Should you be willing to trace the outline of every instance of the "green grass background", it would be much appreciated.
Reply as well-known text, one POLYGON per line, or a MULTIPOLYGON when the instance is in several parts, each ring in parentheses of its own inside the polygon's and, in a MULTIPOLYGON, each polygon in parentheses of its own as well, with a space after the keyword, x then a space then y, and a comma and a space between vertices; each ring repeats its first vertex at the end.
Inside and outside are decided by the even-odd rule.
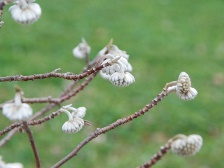
MULTIPOLYGON (((105 126, 115 121, 119 118, 129 115, 140 109, 153 99, 162 89, 166 83, 177 79, 180 72, 185 71, 190 75, 193 87, 197 89, 199 93, 193 101, 182 101, 174 94, 167 97, 149 112, 129 123, 109 132, 102 136, 96 141, 91 142, 80 151, 78 155, 61 167, 65 168, 80 167, 112 168, 117 167, 137 167, 151 158, 168 139, 179 133, 186 134, 199 134, 203 137, 204 143, 200 152, 193 157, 182 158, 169 153, 154 167, 161 168, 224 168, 223 158, 224 126, 223 122, 224 116, 223 110, 224 90, 224 0, 162 0, 152 1, 144 0, 136 1, 132 0, 124 1, 117 0, 111 1, 89 0, 63 1, 55 0, 53 1, 38 1, 42 8, 42 16, 34 25, 24 26, 16 23, 12 19, 7 6, 2 17, 5 23, 0 31, 0 76, 4 76, 21 74, 25 75, 49 72, 57 68, 62 68, 63 72, 79 73, 85 64, 82 60, 75 59, 72 55, 72 49, 81 41, 81 37, 85 38, 91 47, 91 59, 113 38, 116 45, 130 55, 130 62, 134 68, 133 73, 137 82, 128 87, 119 88, 104 80, 99 76, 82 92, 64 104, 72 103, 75 107, 84 106, 88 109, 85 119, 94 123, 91 128, 85 127, 77 134, 66 134, 61 131, 61 126, 67 119, 67 115, 62 115, 47 123, 32 128, 41 159, 42 167, 49 167, 65 156, 96 128, 105 126)), ((59 79, 47 79, 27 82, 14 82, 0 83, 0 101, 3 102, 14 97, 14 85, 19 85, 24 91, 26 97, 32 97, 57 96, 69 82, 59 79)), ((0 149, 0 153, 7 162, 21 162, 27 167, 34 167, 34 158, 26 134, 18 133, 5 146, 0 149)), ((1 130, 11 123, 2 115, 0 121, 1 130)), ((34 112, 39 110, 44 105, 32 105, 34 112)))

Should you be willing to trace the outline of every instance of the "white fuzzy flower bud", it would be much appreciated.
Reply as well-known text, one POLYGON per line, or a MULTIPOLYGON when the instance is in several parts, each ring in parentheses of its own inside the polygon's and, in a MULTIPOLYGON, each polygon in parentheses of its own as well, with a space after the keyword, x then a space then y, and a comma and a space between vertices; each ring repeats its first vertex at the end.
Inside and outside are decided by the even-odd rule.
POLYGON ((81 59, 87 57, 85 56, 89 54, 91 49, 89 45, 87 43, 84 38, 82 38, 82 42, 78 44, 79 45, 75 47, 72 52, 73 52, 73 54, 76 58, 80 58, 81 59))
POLYGON ((63 124, 62 128, 62 132, 63 131, 67 133, 76 133, 81 130, 84 125, 84 120, 81 118, 74 118, 71 120, 69 120, 63 124))
POLYGON ((40 7, 39 4, 35 3, 31 2, 33 1, 23 0, 17 0, 14 5, 9 8, 10 13, 11 11, 12 17, 16 22, 23 24, 30 24, 36 21, 40 18, 42 12, 40 7))
MULTIPOLYGON (((111 75, 116 72, 124 72, 128 71, 129 68, 130 70, 130 66, 128 62, 125 58, 121 57, 117 62, 113 64, 102 69, 102 73, 104 73, 108 75, 111 75)), ((104 64, 110 61, 115 58, 116 58, 116 57, 110 54, 107 54, 105 57, 107 58, 101 63, 104 64)))
POLYGON ((182 99, 185 100, 189 100, 194 99, 197 95, 198 94, 197 90, 191 87, 191 82, 190 78, 188 74, 184 72, 181 72, 178 79, 176 87, 176 91, 178 96, 182 99))
POLYGON ((171 151, 175 154, 179 155, 180 156, 190 156, 195 154, 201 149, 203 142, 202 136, 194 134, 196 135, 191 135, 187 137, 188 136, 183 136, 180 138, 178 138, 172 142, 171 147, 171 151))
POLYGON ((120 50, 116 45, 112 45, 109 51, 109 55, 110 54, 117 56, 117 55, 122 57, 126 59, 129 59, 129 55, 125 52, 127 51, 120 50))
POLYGON ((84 107, 80 107, 76 109, 72 112, 72 115, 73 117, 82 118, 86 115, 86 108, 84 107))
POLYGON ((19 92, 17 92, 14 99, 14 103, 8 103, 3 105, 3 115, 7 117, 9 119, 13 121, 26 121, 32 114, 32 109, 28 104, 24 103, 21 102, 21 93, 19 92))
POLYGON ((108 74, 102 72, 102 70, 100 70, 100 76, 104 79, 108 80, 110 77, 110 75, 106 75, 108 74))
POLYGON ((66 132, 67 133, 75 133, 81 130, 84 125, 84 120, 82 118, 85 116, 86 112, 86 108, 84 107, 80 107, 77 109, 71 106, 73 105, 71 104, 64 106, 60 109, 61 111, 66 113, 68 117, 69 118, 67 122, 64 123, 62 127, 62 131, 66 132), (72 115, 69 111, 67 110, 71 110, 72 111, 72 115))
POLYGON ((114 84, 116 86, 122 86, 120 87, 124 86, 127 86, 133 83, 134 81, 135 83, 135 79, 133 75, 128 72, 116 72, 112 74, 109 79, 113 85, 114 84))

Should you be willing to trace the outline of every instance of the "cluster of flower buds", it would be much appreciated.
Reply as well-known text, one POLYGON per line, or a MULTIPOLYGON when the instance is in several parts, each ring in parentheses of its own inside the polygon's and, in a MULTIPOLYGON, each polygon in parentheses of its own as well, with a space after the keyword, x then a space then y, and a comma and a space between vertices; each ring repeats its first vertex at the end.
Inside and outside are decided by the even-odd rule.
POLYGON ((175 154, 179 155, 180 156, 189 156, 194 155, 201 149, 203 142, 202 136, 195 134, 189 136, 185 136, 185 135, 180 134, 172 138, 171 149, 171 151, 175 154))
POLYGON ((196 89, 191 87, 191 80, 189 76, 186 72, 181 72, 177 81, 172 82, 168 84, 170 86, 167 89, 168 92, 176 92, 179 98, 185 100, 190 100, 194 99, 197 95, 198 93, 196 89))
POLYGON ((13 3, 15 4, 9 8, 10 13, 11 11, 12 17, 16 22, 23 24, 29 24, 33 23, 39 19, 41 15, 42 11, 41 12, 41 8, 38 3, 33 3, 36 1, 34 0, 17 0, 13 3))
MULTIPOLYGON (((134 77, 130 72, 132 71, 132 67, 130 63, 128 62, 129 56, 126 52, 121 50, 115 45, 110 45, 108 51, 103 55, 102 55, 101 60, 103 60, 101 64, 104 64, 116 58, 119 58, 118 61, 117 61, 111 65, 104 68, 100 71, 101 76, 105 79, 107 79, 113 84, 116 86, 127 86, 135 82, 135 78, 134 77)), ((102 54, 104 50, 105 51, 106 51, 105 48, 101 51, 99 52, 102 54)))
MULTIPOLYGON (((101 65, 105 64, 109 62, 111 63, 111 65, 104 68, 100 71, 100 75, 105 79, 109 80, 111 83, 117 86, 127 86, 135 82, 135 78, 134 77, 130 72, 132 71, 132 67, 130 63, 128 62, 129 56, 125 51, 121 50, 115 45, 112 44, 112 39, 109 44, 100 51, 95 59, 95 62, 102 64, 101 65)), ((88 57, 89 54, 91 49, 89 45, 87 43, 84 38, 82 38, 82 42, 77 45, 72 51, 73 55, 78 58, 82 59, 88 57)))
POLYGON ((84 107, 80 107, 76 109, 77 108, 72 107, 72 104, 65 106, 62 107, 61 111, 65 112, 68 116, 69 120, 64 123, 62 127, 62 131, 66 132, 67 133, 76 133, 81 130, 84 125, 84 122, 83 117, 85 116, 86 112, 86 108, 84 107), (69 110, 72 112, 71 114, 69 111, 69 110))
POLYGON ((4 116, 6 116, 9 120, 16 121, 25 121, 29 119, 33 112, 31 107, 27 104, 26 103, 22 103, 22 100, 21 102, 23 92, 18 88, 16 88, 16 93, 14 98, 14 102, 12 103, 7 103, 3 105, 3 111, 2 111, 4 116))

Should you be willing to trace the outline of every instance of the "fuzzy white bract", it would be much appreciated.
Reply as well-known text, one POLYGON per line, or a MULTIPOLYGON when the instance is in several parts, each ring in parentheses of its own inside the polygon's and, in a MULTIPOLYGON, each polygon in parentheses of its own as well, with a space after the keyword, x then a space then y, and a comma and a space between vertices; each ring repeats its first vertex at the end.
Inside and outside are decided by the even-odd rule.
POLYGON ((62 132, 63 131, 67 133, 75 133, 81 130, 84 125, 84 120, 81 118, 74 118, 71 120, 69 120, 63 124, 62 128, 62 132))
POLYGON ((176 87, 176 92, 179 97, 180 98, 184 100, 189 100, 194 99, 197 95, 198 94, 197 90, 191 87, 191 81, 189 75, 185 72, 181 72, 178 79, 176 87))
MULTIPOLYGON (((102 73, 104 73, 108 75, 111 75, 116 72, 122 72, 120 71, 124 72, 128 71, 129 65, 128 61, 124 58, 122 56, 118 61, 113 64, 102 69, 102 73)), ((112 59, 117 58, 113 56, 114 55, 108 54, 106 55, 107 59, 106 59, 101 63, 103 64, 108 62, 112 59)))
POLYGON ((84 38, 82 38, 82 42, 78 44, 79 45, 75 47, 72 51, 73 55, 77 58, 81 58, 80 59, 87 57, 85 56, 89 54, 91 49, 90 46, 89 46, 84 38))
POLYGON ((120 50, 116 45, 112 45, 108 53, 114 55, 118 55, 128 60, 129 59, 129 55, 125 52, 127 51, 120 50))
POLYGON ((42 11, 40 6, 39 5, 39 4, 32 2, 34 1, 28 0, 17 0, 14 5, 9 8, 10 13, 11 11, 12 17, 16 22, 23 24, 29 24, 33 23, 39 19, 41 15, 42 11))
POLYGON ((74 117, 83 118, 86 114, 86 108, 84 107, 80 107, 78 108, 73 111, 72 112, 72 116, 74 117))
POLYGON ((201 149, 203 142, 203 140, 201 136, 199 135, 193 134, 195 135, 185 136, 185 137, 174 140, 171 145, 171 151, 175 154, 179 155, 180 156, 190 156, 195 154, 201 149))
POLYGON ((3 111, 2 111, 4 116, 6 116, 9 120, 16 121, 26 121, 31 116, 33 111, 32 110, 32 109, 28 104, 24 103, 21 102, 21 93, 19 92, 17 92, 14 99, 14 103, 8 103, 3 105, 3 111))
POLYGON ((102 57, 103 60, 101 64, 104 64, 116 58, 119 58, 118 61, 114 62, 113 64, 102 69, 100 73, 101 75, 104 79, 108 79, 113 85, 121 87, 123 86, 127 86, 135 82, 135 78, 134 77, 130 72, 132 71, 132 67, 130 63, 128 61, 129 55, 127 55, 125 51, 120 50, 117 46, 113 45, 112 45, 109 50, 107 54, 102 57))
POLYGON ((116 72, 112 74, 109 79, 113 85, 114 84, 116 86, 127 86, 133 83, 134 81, 135 83, 135 79, 134 77, 131 73, 127 72, 116 72))

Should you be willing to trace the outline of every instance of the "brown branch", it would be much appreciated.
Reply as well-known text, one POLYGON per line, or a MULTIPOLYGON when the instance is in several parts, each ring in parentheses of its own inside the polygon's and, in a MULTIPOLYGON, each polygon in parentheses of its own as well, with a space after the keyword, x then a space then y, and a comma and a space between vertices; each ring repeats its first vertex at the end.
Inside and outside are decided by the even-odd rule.
POLYGON ((40 168, 40 160, 37 149, 35 143, 32 133, 28 125, 27 121, 24 121, 23 123, 23 127, 29 138, 29 140, 31 144, 32 149, 35 157, 36 164, 36 168, 40 168))
POLYGON ((50 115, 38 120, 33 120, 28 123, 28 125, 36 125, 41 124, 52 119, 57 116, 61 114, 63 112, 60 110, 57 111, 50 114, 50 115))
POLYGON ((111 65, 113 63, 113 59, 111 62, 108 62, 102 65, 100 65, 84 72, 78 75, 76 75, 68 73, 58 73, 55 71, 49 72, 51 73, 40 74, 36 74, 28 76, 18 75, 14 76, 0 77, 0 82, 13 81, 25 81, 41 79, 50 78, 52 77, 57 78, 61 78, 69 80, 79 80, 84 78, 106 67, 107 66, 111 65))
POLYGON ((5 130, 0 131, 0 135, 3 135, 8 132, 14 129, 15 128, 22 126, 21 125, 21 123, 14 123, 12 124, 4 129, 5 130))
POLYGON ((162 157, 170 150, 171 146, 171 143, 173 142, 168 142, 166 145, 161 147, 159 152, 154 155, 148 162, 139 167, 140 168, 149 168, 156 164, 159 160, 161 160, 162 157))
POLYGON ((33 119, 34 119, 42 115, 46 112, 55 107, 56 105, 61 103, 65 101, 66 100, 71 99, 69 98, 73 97, 81 91, 90 83, 92 79, 96 76, 97 72, 96 72, 90 76, 78 87, 68 94, 60 98, 60 101, 56 104, 54 104, 52 103, 47 106, 37 113, 36 113, 30 118, 33 119))
POLYGON ((121 119, 119 119, 116 121, 112 123, 105 127, 96 129, 96 130, 80 143, 78 145, 74 150, 57 163, 53 166, 51 167, 53 168, 57 168, 59 167, 76 155, 83 147, 93 139, 100 135, 109 131, 123 124, 127 123, 140 116, 146 113, 147 112, 159 102, 166 96, 167 96, 167 93, 164 89, 161 93, 148 104, 144 107, 138 111, 134 113, 133 114, 121 119))
MULTIPOLYGON (((72 97, 73 97, 86 87, 95 76, 96 76, 97 72, 93 74, 86 79, 82 84, 67 95, 60 98, 58 98, 58 101, 54 103, 52 103, 48 105, 38 112, 33 115, 30 119, 31 120, 33 120, 38 117, 44 114, 48 111, 52 109, 59 104, 71 98, 72 97)), ((21 123, 14 123, 12 124, 4 129, 5 130, 0 131, 0 136, 5 134, 10 131, 21 126, 21 123)), ((30 121, 30 123, 34 122, 35 121, 30 121)), ((29 124, 32 125, 36 125, 34 124, 29 124)), ((55 113, 57 113, 56 111, 55 113)), ((48 115, 47 117, 49 117, 48 115)))

